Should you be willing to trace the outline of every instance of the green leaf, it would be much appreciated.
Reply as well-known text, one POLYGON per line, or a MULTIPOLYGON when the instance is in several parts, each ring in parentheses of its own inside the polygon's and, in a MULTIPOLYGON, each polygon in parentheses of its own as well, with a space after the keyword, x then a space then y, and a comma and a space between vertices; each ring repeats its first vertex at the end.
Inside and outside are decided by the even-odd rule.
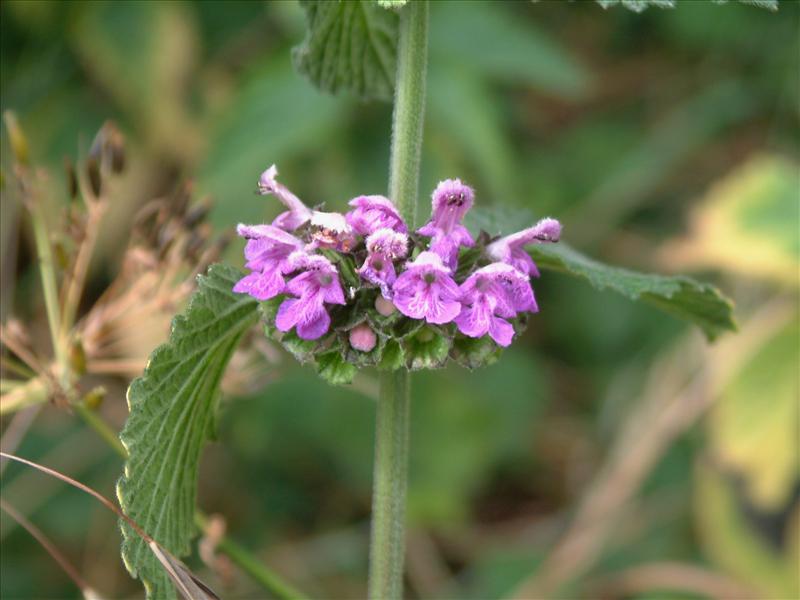
MULTIPOLYGON (((739 2, 744 4, 748 4, 773 11, 777 11, 779 7, 779 3, 778 0, 738 0, 739 2)), ((726 4, 729 0, 712 0, 717 4, 726 4)))
POLYGON ((374 98, 388 100, 393 96, 398 21, 398 17, 393 11, 385 10, 375 3, 363 0, 302 0, 301 5, 305 9, 308 26, 308 31, 305 40, 293 50, 293 58, 296 69, 304 74, 321 90, 331 93, 347 90, 365 99, 374 98))
MULTIPOLYGON (((675 8, 676 4, 676 0, 596 0, 605 10, 616 5, 621 5, 633 11, 638 13, 642 12, 650 6, 662 8, 675 8)), ((778 0, 738 0, 740 3, 752 5, 774 11, 778 11, 778 0)), ((717 4, 726 4, 729 0, 711 0, 717 4)))
POLYGON ((666 276, 641 273, 618 267, 608 266, 583 255, 562 242, 558 244, 539 245, 532 248, 531 255, 539 267, 573 275, 585 279, 597 289, 611 289, 632 300, 643 300, 674 316, 691 322, 700 327, 711 342, 724 331, 736 331, 732 313, 732 302, 721 294, 716 288, 685 276, 666 276))
POLYGON ((334 385, 343 385, 351 383, 357 371, 356 367, 344 360, 339 349, 335 349, 317 356, 317 372, 325 380, 334 385))
MULTIPOLYGON (((736 331, 736 326, 732 315, 733 303, 714 287, 685 276, 667 276, 641 273, 623 268, 610 266, 585 256, 561 241, 557 244, 541 244, 530 247, 530 253, 539 267, 573 275, 586 280, 599 290, 610 289, 632 300, 642 300, 674 316, 692 322, 702 329, 710 341, 725 331, 736 331)), ((535 219, 525 210, 500 206, 496 207, 473 209, 464 221, 474 235, 481 230, 491 233, 505 235, 534 223, 535 219)))
POLYGON ((377 4, 382 7, 388 9, 395 8, 399 8, 407 4, 408 0, 376 0, 377 4))
MULTIPOLYGON (((245 295, 234 294, 231 289, 241 274, 234 268, 218 264, 211 266, 206 277, 198 277, 199 285, 185 311, 174 319, 169 341, 154 351, 143 375, 133 382, 128 391, 129 416, 120 437, 128 452, 124 473, 116 488, 122 509, 163 547, 178 557, 189 554, 195 530, 194 519, 198 465, 204 442, 214 435, 215 416, 220 381, 230 358, 241 337, 257 318, 257 302, 245 295)), ((125 522, 121 522, 123 536, 122 557, 131 574, 142 579, 149 598, 174 598, 175 591, 162 567, 146 544, 125 522)))
POLYGON ((596 0, 605 10, 615 5, 621 5, 637 13, 645 10, 650 6, 655 6, 661 8, 675 8, 675 0, 596 0))

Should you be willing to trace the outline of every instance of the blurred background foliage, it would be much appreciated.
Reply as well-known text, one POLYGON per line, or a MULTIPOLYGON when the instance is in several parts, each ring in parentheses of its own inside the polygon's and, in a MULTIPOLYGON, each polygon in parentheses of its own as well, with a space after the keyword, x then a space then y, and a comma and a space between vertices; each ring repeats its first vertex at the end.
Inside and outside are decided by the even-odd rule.
MULTIPOLYGON (((408 590, 411 597, 485 598, 504 597, 706 598, 717 597, 797 598, 800 524, 798 339, 800 3, 782 2, 778 14, 743 5, 680 1, 676 10, 604 10, 592 2, 536 2, 436 2, 432 5, 428 109, 419 215, 427 215, 427 194, 440 179, 459 175, 476 188, 479 203, 521 207, 562 219, 569 243, 609 262, 648 271, 691 272, 715 282, 736 300, 740 332, 709 346, 696 331, 657 312, 548 272, 535 286, 542 312, 499 364, 473 373, 455 367, 414 376, 408 590)), ((277 215, 276 203, 253 195, 258 173, 276 161, 283 181, 309 203, 340 209, 351 196, 386 190, 390 106, 321 94, 292 69, 289 50, 303 38, 303 13, 294 2, 5 2, 0 5, 0 106, 17 111, 35 162, 48 170, 47 198, 56 213, 68 200, 62 159, 85 155, 95 130, 110 117, 127 136, 127 169, 115 188, 91 273, 88 303, 102 291, 118 270, 133 216, 150 198, 170 194, 188 179, 196 197, 213 199, 212 223, 219 232, 277 215)), ((228 533, 315 598, 363 597, 365 590, 375 379, 367 372, 350 388, 331 388, 273 348, 265 382, 224 398, 218 443, 208 449, 201 469, 200 506, 224 516, 228 533)), ((142 594, 119 562, 116 519, 76 491, 10 464, 3 474, 3 495, 56 541, 94 587, 110 598, 142 594)), ((50 406, 40 414, 17 450, 112 495, 121 462, 69 412, 50 406)), ((28 225, 13 204, 2 203, 2 317, 14 315, 47 339, 28 225)), ((78 597, 70 582, 32 539, 3 513, 0 591, 5 598, 78 597)), ((252 582, 225 563, 205 564, 198 555, 188 561, 225 597, 259 597, 252 582)), ((125 420, 124 379, 102 381, 110 390, 101 412, 118 429, 125 420)), ((241 244, 233 243, 227 260, 239 265, 241 244)), ((140 351, 145 354, 168 334, 164 329, 140 351)))

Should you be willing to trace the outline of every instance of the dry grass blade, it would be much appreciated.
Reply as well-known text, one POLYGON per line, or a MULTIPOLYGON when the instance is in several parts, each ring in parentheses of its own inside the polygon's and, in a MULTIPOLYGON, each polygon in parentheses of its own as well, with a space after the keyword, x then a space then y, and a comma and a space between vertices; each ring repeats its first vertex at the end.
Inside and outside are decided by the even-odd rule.
POLYGON ((188 599, 209 600, 220 600, 213 590, 212 590, 200 580, 178 559, 152 541, 147 544, 166 571, 182 596, 188 599))
MULTIPOLYGON (((0 452, 0 458, 12 460, 31 467, 60 480, 92 496, 107 508, 129 524, 136 533, 142 537, 163 567, 175 585, 177 589, 186 600, 219 600, 218 596, 186 567, 181 561, 174 557, 143 531, 139 525, 110 500, 88 486, 61 473, 42 465, 8 453, 0 452)), ((82 590, 90 590, 84 584, 79 584, 82 590)))

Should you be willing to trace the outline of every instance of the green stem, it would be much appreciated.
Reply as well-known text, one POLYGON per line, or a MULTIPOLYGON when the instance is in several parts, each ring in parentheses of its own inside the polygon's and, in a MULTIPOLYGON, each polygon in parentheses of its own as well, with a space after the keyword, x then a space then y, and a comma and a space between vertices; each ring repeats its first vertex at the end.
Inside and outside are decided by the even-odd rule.
POLYGON ((40 198, 32 198, 30 211, 36 247, 39 260, 39 268, 52 344, 57 364, 60 370, 59 378, 65 377, 68 369, 68 364, 60 333, 60 315, 58 303, 58 296, 53 255, 40 198))
POLYGON ((377 408, 371 543, 370 552, 369 597, 373 600, 399 600, 402 596, 403 569, 405 541, 405 510, 408 452, 409 386, 408 372, 403 370, 381 373, 379 402, 377 408))
POLYGON ((413 228, 415 220, 424 122, 428 35, 428 0, 413 0, 400 10, 400 26, 398 47, 389 178, 389 197, 398 208, 406 222, 413 228))
MULTIPOLYGON (((375 451, 369 584, 369 597, 373 600, 399 600, 403 596, 406 502, 409 436, 410 379, 407 370, 381 373, 379 398, 376 413, 375 451)), ((428 0, 413 0, 401 9, 395 89, 389 181, 389 196, 411 228, 414 224, 418 192, 425 104, 428 34, 428 0)))
MULTIPOLYGON (((217 549, 260 585, 275 598, 282 600, 302 600, 306 597, 276 574, 272 572, 247 550, 225 536, 217 542, 217 549)), ((93 411, 81 403, 75 403, 74 408, 79 415, 122 459, 127 460, 128 454, 126 449, 119 439, 117 432, 93 411)), ((201 530, 205 529, 208 519, 200 510, 196 510, 194 518, 196 524, 201 530)))

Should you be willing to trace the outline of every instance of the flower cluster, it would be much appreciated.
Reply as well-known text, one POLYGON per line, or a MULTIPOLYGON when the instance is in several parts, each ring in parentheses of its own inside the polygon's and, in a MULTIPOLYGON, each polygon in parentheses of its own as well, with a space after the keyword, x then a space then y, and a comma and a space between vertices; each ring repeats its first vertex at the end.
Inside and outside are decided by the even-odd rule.
POLYGON ((550 217, 525 230, 493 240, 483 232, 476 241, 462 222, 474 202, 474 191, 458 179, 442 181, 432 193, 432 217, 423 227, 412 233, 391 200, 379 195, 360 196, 350 201, 351 210, 344 214, 311 209, 277 180, 277 168, 273 165, 262 174, 258 183, 259 194, 275 196, 287 208, 268 225, 239 225, 238 234, 247 240, 244 252, 248 274, 235 284, 234 291, 261 300, 268 333, 272 333, 301 360, 314 359, 322 373, 333 381, 347 380, 358 365, 375 364, 387 369, 440 367, 450 356, 472 368, 493 359, 500 347, 508 346, 528 314, 539 311, 529 277, 540 275, 525 247, 530 244, 559 241, 561 225, 550 217))

